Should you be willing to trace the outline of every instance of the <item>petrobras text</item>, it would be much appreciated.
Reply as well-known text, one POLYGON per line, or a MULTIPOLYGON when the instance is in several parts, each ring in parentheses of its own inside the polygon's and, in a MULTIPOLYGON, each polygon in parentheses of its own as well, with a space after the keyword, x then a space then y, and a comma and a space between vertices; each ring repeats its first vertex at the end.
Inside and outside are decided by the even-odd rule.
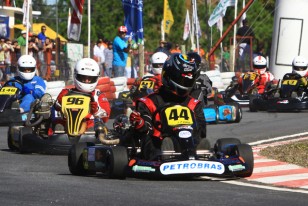
POLYGON ((186 160, 188 161, 183 161, 173 162, 163 163, 160 167, 160 171, 163 175, 178 174, 186 174, 197 173, 220 174, 224 173, 225 169, 224 165, 222 163, 209 161, 193 160, 186 160))

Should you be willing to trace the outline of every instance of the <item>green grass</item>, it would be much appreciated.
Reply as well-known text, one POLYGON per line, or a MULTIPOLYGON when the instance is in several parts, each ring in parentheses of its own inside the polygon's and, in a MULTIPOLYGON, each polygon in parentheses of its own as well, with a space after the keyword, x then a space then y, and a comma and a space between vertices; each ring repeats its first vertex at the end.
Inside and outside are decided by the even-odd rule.
POLYGON ((260 151, 260 155, 273 159, 297 165, 308 168, 308 140, 304 141, 302 141, 284 145, 272 147, 268 147, 260 151))

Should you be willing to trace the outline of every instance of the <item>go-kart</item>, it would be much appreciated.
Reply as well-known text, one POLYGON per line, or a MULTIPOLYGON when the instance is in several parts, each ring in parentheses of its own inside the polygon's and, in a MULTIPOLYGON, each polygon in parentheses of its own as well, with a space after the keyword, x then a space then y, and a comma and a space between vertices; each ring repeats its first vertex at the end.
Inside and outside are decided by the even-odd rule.
POLYGON ((238 78, 236 76, 232 77, 232 80, 229 86, 223 91, 215 94, 214 97, 214 101, 216 105, 220 105, 227 104, 232 102, 236 102, 240 104, 242 106, 247 106, 249 105, 250 95, 257 94, 258 94, 257 83, 259 80, 260 75, 258 73, 254 72, 248 72, 243 75, 242 80, 242 82, 241 86, 238 82, 238 78))
POLYGON ((246 177, 251 176, 254 166, 254 160, 252 150, 250 145, 241 143, 240 140, 233 138, 218 139, 214 146, 211 150, 208 140, 203 138, 197 148, 194 142, 195 128, 196 124, 193 112, 187 107, 179 105, 167 105, 156 110, 153 119, 160 115, 160 120, 157 119, 154 124, 155 128, 162 132, 163 139, 160 151, 156 151, 155 157, 150 159, 145 158, 145 152, 141 142, 136 141, 133 137, 131 144, 121 144, 112 146, 100 145, 95 145, 92 143, 78 143, 72 146, 69 152, 68 159, 68 165, 70 172, 74 175, 92 175, 98 173, 102 173, 109 178, 116 178, 123 179, 128 176, 137 177, 156 177, 160 178, 181 177, 197 177, 206 175, 210 175, 225 177, 246 177))
POLYGON ((300 79, 302 78, 300 75, 292 73, 286 73, 282 79, 280 88, 278 88, 279 84, 273 89, 268 91, 261 95, 253 95, 250 97, 249 110, 252 112, 257 112, 258 110, 263 111, 299 111, 308 109, 308 97, 306 92, 304 88, 300 84, 300 79))
POLYGON ((152 76, 144 76, 140 82, 140 84, 136 86, 137 85, 132 86, 129 91, 123 91, 119 94, 119 98, 114 100, 111 104, 111 111, 110 118, 114 118, 122 114, 126 114, 128 115, 135 105, 134 104, 135 100, 139 98, 143 97, 153 92, 154 90, 155 83, 152 76))
POLYGON ((91 97, 86 94, 74 91, 70 91, 67 95, 62 98, 62 112, 65 123, 64 127, 60 124, 53 125, 54 117, 50 114, 54 112, 53 107, 53 101, 50 95, 46 94, 41 98, 32 103, 29 113, 27 114, 27 118, 23 126, 10 126, 8 130, 8 147, 12 150, 18 151, 21 153, 39 153, 63 155, 67 153, 72 144, 79 142, 98 142, 95 136, 95 131, 86 131, 86 123, 83 119, 89 114, 91 97), (50 127, 55 129, 50 133, 50 127))
POLYGON ((26 114, 21 114, 20 112, 19 101, 20 101, 18 98, 21 92, 19 88, 14 86, 16 82, 17 83, 22 86, 24 86, 22 82, 18 80, 9 80, 1 87, 0 92, 0 126, 21 125, 23 125, 24 121, 26 117, 26 114), (12 86, 9 85, 12 84, 12 86))
POLYGON ((203 109, 204 115, 207 123, 212 124, 216 124, 220 122, 233 123, 238 123, 241 121, 242 117, 242 109, 240 105, 236 102, 233 102, 233 103, 222 105, 216 105, 212 104, 207 106, 203 109))

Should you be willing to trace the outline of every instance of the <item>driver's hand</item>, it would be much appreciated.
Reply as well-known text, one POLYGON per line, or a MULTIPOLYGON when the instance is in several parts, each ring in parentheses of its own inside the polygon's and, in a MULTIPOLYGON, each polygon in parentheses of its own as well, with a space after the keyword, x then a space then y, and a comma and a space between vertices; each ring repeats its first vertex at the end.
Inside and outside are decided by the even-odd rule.
POLYGON ((135 111, 133 111, 130 115, 129 119, 132 126, 134 126, 134 128, 138 130, 139 129, 143 127, 144 123, 144 121, 139 112, 135 111))
POLYGON ((96 102, 90 102, 90 108, 91 106, 90 110, 91 114, 96 114, 98 111, 98 103, 96 102))

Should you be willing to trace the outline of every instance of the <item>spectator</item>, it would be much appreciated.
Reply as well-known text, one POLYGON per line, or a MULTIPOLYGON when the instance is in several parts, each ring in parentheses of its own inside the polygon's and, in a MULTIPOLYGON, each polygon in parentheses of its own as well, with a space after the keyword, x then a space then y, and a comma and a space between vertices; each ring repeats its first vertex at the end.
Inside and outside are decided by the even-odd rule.
POLYGON ((51 80, 51 64, 52 54, 53 44, 50 39, 49 37, 46 37, 45 43, 43 47, 44 54, 44 58, 47 65, 46 74, 44 75, 44 79, 47 81, 51 80))
POLYGON ((26 53, 25 49, 26 47, 26 31, 24 30, 21 31, 21 37, 20 35, 17 39, 18 44, 20 47, 21 55, 27 54, 26 53))
POLYGON ((131 38, 127 38, 129 39, 126 41, 125 36, 127 32, 127 28, 124 26, 120 26, 118 29, 118 35, 114 38, 113 45, 113 67, 114 77, 117 77, 124 76, 124 73, 127 59, 131 46, 131 38))
POLYGON ((112 69, 113 53, 113 44, 112 42, 108 42, 108 46, 104 51, 105 59, 104 68, 105 76, 107 76, 111 78, 112 78, 112 69))
POLYGON ((174 49, 171 50, 171 53, 181 53, 182 52, 180 48, 179 44, 176 44, 174 49))
POLYGON ((154 53, 159 52, 163 52, 169 56, 170 55, 171 55, 170 49, 169 51, 166 46, 167 46, 167 42, 163 40, 162 41, 161 39, 160 44, 158 48, 157 47, 154 53))
POLYGON ((4 53, 6 52, 4 52, 5 48, 4 50, 5 39, 4 37, 0 37, 0 63, 1 73, 0 78, 1 76, 0 81, 3 77, 4 80, 5 74, 5 57, 4 53))
MULTIPOLYGON (((248 65, 250 65, 251 59, 250 54, 251 48, 251 44, 250 46, 253 36, 254 38, 254 33, 251 27, 247 25, 249 24, 248 23, 247 19, 242 20, 243 26, 239 28, 236 34, 240 39, 238 43, 239 47, 239 62, 240 70, 245 71, 247 70, 247 60, 246 59, 248 55, 249 64, 248 65)), ((249 68, 248 68, 249 71, 251 69, 249 68)))
MULTIPOLYGON (((10 39, 5 39, 5 44, 3 46, 4 52, 4 56, 5 60, 4 60, 6 68, 5 69, 5 73, 6 75, 5 79, 8 80, 10 79, 11 75, 11 70, 10 71, 11 65, 11 53, 15 52, 14 51, 14 48, 11 43, 12 43, 10 39)), ((12 73, 13 74, 12 77, 14 76, 14 73, 12 73)))
POLYGON ((93 59, 97 62, 99 63, 100 61, 100 53, 99 55, 100 51, 100 47, 102 43, 102 40, 98 39, 100 40, 97 40, 97 41, 93 48, 93 59))
POLYGON ((222 71, 227 72, 229 71, 230 65, 230 54, 229 50, 227 46, 225 46, 223 47, 223 51, 222 58, 223 56, 222 63, 222 71))
POLYGON ((46 30, 46 26, 42 25, 44 26, 41 26, 41 31, 38 35, 38 39, 41 40, 41 41, 44 46, 45 41, 47 36, 45 34, 46 30))
POLYGON ((14 52, 10 54, 13 56, 11 57, 12 67, 10 68, 13 68, 14 67, 16 71, 17 67, 17 62, 21 55, 21 51, 20 46, 17 41, 18 40, 13 40, 12 43, 12 47, 14 48, 14 52))

